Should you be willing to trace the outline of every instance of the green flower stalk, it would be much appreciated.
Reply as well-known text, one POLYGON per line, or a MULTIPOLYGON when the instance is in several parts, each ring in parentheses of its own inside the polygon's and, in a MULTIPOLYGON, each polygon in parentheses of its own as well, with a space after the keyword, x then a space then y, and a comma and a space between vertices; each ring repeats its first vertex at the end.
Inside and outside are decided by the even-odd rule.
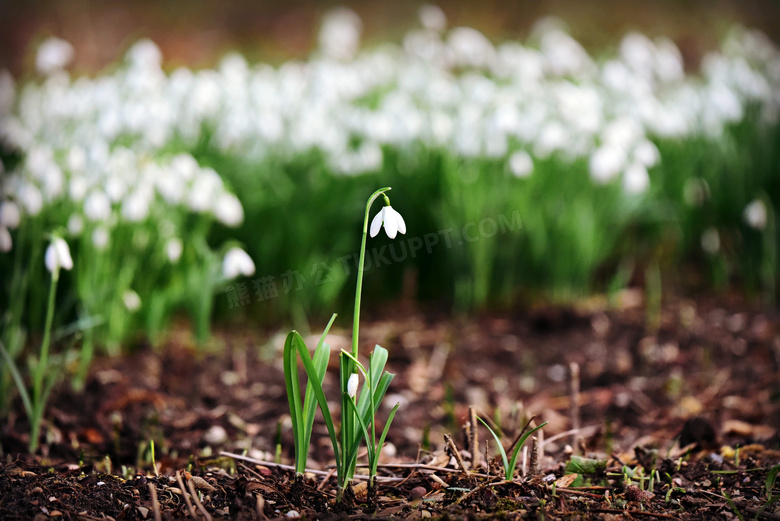
POLYGON ((341 435, 339 440, 322 386, 329 359, 330 348, 324 341, 336 315, 331 318, 312 357, 298 331, 293 331, 288 335, 284 349, 284 370, 294 434, 296 482, 300 481, 306 465, 316 403, 322 412, 334 452, 339 488, 342 493, 354 477, 358 452, 362 442, 366 440, 369 463, 369 485, 373 488, 381 449, 398 405, 392 409, 379 440, 376 436, 376 413, 394 376, 385 370, 388 354, 387 350, 377 345, 369 358, 368 367, 364 366, 358 359, 360 310, 366 243, 369 232, 369 215, 372 204, 381 195, 386 203, 371 223, 370 234, 374 238, 383 226, 389 237, 394 238, 398 232, 406 233, 406 225, 399 213, 393 209, 385 193, 391 189, 386 187, 376 191, 369 197, 365 212, 356 286, 352 352, 342 351, 340 357, 341 421, 341 435), (308 380, 305 397, 301 396, 297 372, 299 357, 303 365, 308 380), (363 389, 358 393, 360 385, 359 372, 363 374, 363 389))

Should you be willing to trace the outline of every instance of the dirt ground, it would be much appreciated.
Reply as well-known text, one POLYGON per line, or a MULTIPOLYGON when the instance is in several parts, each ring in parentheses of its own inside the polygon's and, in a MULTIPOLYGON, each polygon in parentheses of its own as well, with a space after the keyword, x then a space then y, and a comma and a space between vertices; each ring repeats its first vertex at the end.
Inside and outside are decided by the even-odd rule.
MULTIPOLYGON (((642 296, 626 292, 617 309, 609 310, 599 300, 583 303, 580 309, 542 308, 520 313, 493 313, 471 318, 455 318, 429 311, 408 310, 388 320, 369 319, 361 329, 362 354, 377 342, 390 350, 389 370, 397 373, 379 416, 384 419, 395 402, 402 403, 384 449, 376 502, 364 501, 363 485, 356 485, 355 499, 335 504, 336 479, 329 473, 332 455, 324 424, 317 419, 306 483, 296 487, 290 468, 293 445, 282 371, 281 347, 286 332, 218 331, 212 344, 198 351, 184 332, 176 333, 159 349, 142 344, 124 358, 98 360, 83 393, 61 386, 50 401, 41 454, 27 455, 27 425, 19 403, 0 430, 0 519, 156 519, 196 518, 417 519, 737 519, 780 519, 780 503, 766 504, 780 495, 780 484, 767 483, 771 467, 780 464, 780 314, 728 297, 679 300, 664 306, 657 331, 648 331, 646 312, 635 304, 642 296), (514 481, 504 481, 492 437, 486 466, 484 452, 489 433, 480 425, 478 436, 480 456, 475 460, 464 427, 470 421, 469 408, 503 432, 506 447, 530 418, 549 422, 536 441, 538 458, 529 450, 514 481), (463 463, 445 450, 444 435, 450 433, 463 463), (578 394, 572 372, 580 374, 578 394)), ((329 340, 335 349, 349 346, 349 324, 340 318, 329 340)), ((325 390, 335 403, 337 368, 330 369, 325 390)))

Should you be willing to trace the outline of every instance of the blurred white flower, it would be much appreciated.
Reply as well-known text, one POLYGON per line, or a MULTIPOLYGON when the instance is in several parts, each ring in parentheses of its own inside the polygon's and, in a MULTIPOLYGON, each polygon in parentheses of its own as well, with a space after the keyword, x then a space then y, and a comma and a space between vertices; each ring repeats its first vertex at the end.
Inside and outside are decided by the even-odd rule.
POLYGON ((21 204, 25 211, 29 216, 36 216, 41 210, 43 206, 43 198, 39 189, 34 185, 28 182, 23 181, 18 189, 16 195, 17 201, 21 204))
POLYGON ((701 245, 703 250, 707 253, 711 254, 715 254, 719 251, 720 247, 720 239, 719 234, 716 228, 710 227, 705 230, 702 234, 701 239, 701 245))
POLYGON ((47 248, 45 254, 45 264, 48 270, 52 273, 58 273, 60 269, 71 270, 73 267, 73 263, 68 245, 65 240, 59 237, 54 237, 52 241, 47 248))
POLYGON ((69 218, 67 224, 67 228, 69 233, 73 236, 78 236, 83 229, 83 220, 80 215, 76 214, 72 214, 69 218))
POLYGON ((44 75, 48 75, 54 72, 64 69, 72 60, 74 55, 73 45, 62 39, 54 37, 48 37, 39 47, 36 56, 36 68, 38 72, 44 75))
POLYGON ((519 178, 524 178, 529 176, 533 171, 534 165, 531 157, 524 149, 513 152, 509 159, 509 167, 513 175, 519 178))
POLYGON ((242 205, 236 196, 228 192, 221 192, 214 203, 213 211, 217 220, 226 226, 231 227, 239 226, 243 222, 244 216, 242 205))
POLYGON ((159 68, 162 62, 162 54, 158 46, 152 41, 148 39, 142 39, 135 43, 128 51, 126 56, 132 65, 141 68, 159 68))
POLYGON ((93 231, 92 238, 93 245, 97 248, 95 249, 102 251, 107 247, 109 240, 109 233, 107 229, 103 227, 98 227, 93 231))
POLYGON ((348 379, 347 388, 347 392, 348 396, 354 400, 356 396, 359 384, 359 377, 358 373, 352 373, 348 379))
POLYGON ((166 254, 168 258, 171 263, 176 264, 180 258, 182 254, 183 250, 183 245, 181 240, 177 238, 171 238, 166 244, 166 254))
POLYGON ((749 226, 757 230, 762 230, 766 227, 767 221, 767 210, 763 201, 759 199, 755 199, 746 206, 743 213, 743 218, 749 226))
POLYGON ((319 34, 318 40, 320 48, 326 56, 339 60, 348 60, 354 57, 358 50, 362 31, 362 20, 352 9, 345 7, 339 7, 329 11, 325 16, 319 34))
POLYGON ((97 190, 90 193, 86 198, 84 202, 84 213, 87 218, 92 221, 102 222, 107 220, 111 214, 111 202, 106 194, 99 190, 97 190))
POLYGON ((151 195, 149 190, 139 189, 134 192, 124 199, 122 206, 122 216, 127 220, 131 222, 139 222, 145 219, 148 214, 151 195))
POLYGON ((255 267, 254 263, 248 254, 243 249, 236 247, 232 247, 225 255, 222 265, 222 274, 227 279, 234 279, 240 275, 249 276, 255 274, 255 267))
POLYGON ((646 139, 642 139, 635 147, 632 155, 635 160, 647 168, 651 168, 659 163, 660 159, 660 152, 654 143, 646 139))
POLYGON ((494 63, 496 55, 493 45, 484 34, 475 29, 467 27, 456 27, 450 31, 447 42, 448 46, 452 53, 452 58, 454 65, 459 66, 482 68, 488 67, 494 63))
POLYGON ((591 176, 597 183, 603 184, 607 183, 619 175, 625 167, 627 157, 624 148, 610 145, 601 145, 591 156, 589 162, 589 168, 591 176))
POLYGON ((383 224, 387 234, 391 239, 395 238, 398 232, 405 234, 406 232, 406 227, 405 222, 401 215, 389 205, 385 205, 377 214, 372 221, 370 228, 370 236, 375 238, 383 224))
POLYGON ((425 28, 436 32, 442 32, 446 29, 447 23, 446 13, 439 7, 432 4, 424 4, 418 11, 418 16, 421 23, 425 28))
POLYGON ((131 289, 124 292, 122 297, 124 305, 128 311, 134 312, 141 308, 141 301, 140 296, 133 290, 131 289))
POLYGON ((8 229, 4 226, 0 225, 0 252, 4 253, 9 251, 13 248, 13 243, 11 235, 8 229))
POLYGON ((627 194, 636 195, 642 193, 649 187, 650 181, 647 170, 644 165, 643 165, 634 161, 626 170, 623 174, 623 187, 627 194))
POLYGON ((21 217, 19 207, 12 201, 7 200, 0 203, 0 226, 2 226, 11 229, 17 228, 20 223, 21 217))

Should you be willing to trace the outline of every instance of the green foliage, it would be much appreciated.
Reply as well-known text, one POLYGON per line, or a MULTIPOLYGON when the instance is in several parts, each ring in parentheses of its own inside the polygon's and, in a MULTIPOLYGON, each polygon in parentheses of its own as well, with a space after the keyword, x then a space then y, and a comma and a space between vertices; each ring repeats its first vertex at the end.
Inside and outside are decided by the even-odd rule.
POLYGON ((505 479, 510 481, 514 479, 514 475, 518 456, 521 448, 525 442, 532 434, 545 426, 549 422, 545 422, 534 428, 525 432, 516 443, 510 457, 508 457, 499 437, 495 432, 482 418, 478 418, 480 421, 488 430, 494 438, 498 447, 503 463, 505 474, 505 479))

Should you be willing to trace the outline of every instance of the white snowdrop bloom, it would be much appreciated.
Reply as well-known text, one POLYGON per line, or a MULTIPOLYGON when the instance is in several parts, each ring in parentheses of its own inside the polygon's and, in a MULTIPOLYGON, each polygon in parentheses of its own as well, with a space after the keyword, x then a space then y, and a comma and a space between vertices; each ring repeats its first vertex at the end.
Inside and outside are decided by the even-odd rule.
POLYGON ((340 7, 329 11, 325 16, 318 37, 318 43, 325 56, 339 60, 348 60, 353 58, 359 49, 362 26, 362 20, 352 9, 345 7, 340 7))
POLYGON ((660 159, 660 153, 657 147, 652 141, 643 138, 636 146, 633 151, 633 158, 638 162, 647 168, 651 168, 659 163, 660 159))
POLYGON ((569 82, 563 82, 554 88, 554 95, 560 113, 567 124, 582 133, 589 134, 595 133, 601 126, 604 112, 601 98, 595 89, 590 86, 576 85, 569 82))
POLYGON ((142 39, 135 43, 127 52, 126 57, 131 64, 139 68, 160 68, 162 61, 162 54, 158 46, 152 41, 148 39, 142 39))
POLYGON ((640 123, 636 119, 626 116, 622 116, 608 123, 602 132, 602 138, 604 143, 627 150, 634 147, 635 143, 643 137, 644 133, 640 123))
POLYGON ((127 184, 125 180, 118 175, 113 175, 106 180, 104 193, 110 202, 119 203, 124 197, 127 190, 127 184))
POLYGON ((81 146, 75 145, 69 149, 66 160, 66 166, 71 173, 81 173, 86 169, 87 161, 87 156, 85 151, 81 146))
POLYGON ((228 227, 234 227, 238 226, 243 222, 244 214, 242 206, 239 200, 235 195, 228 192, 222 192, 217 197, 213 207, 213 213, 217 220, 228 227))
POLYGON ((40 191, 34 184, 24 181, 22 181, 16 193, 17 200, 21 205, 29 216, 36 216, 42 209, 44 201, 40 191))
POLYGON ((111 216, 111 201, 105 193, 99 190, 94 190, 86 198, 84 202, 84 215, 90 220, 100 222, 106 221, 111 216))
POLYGON ((125 306, 128 311, 133 312, 137 311, 141 306, 141 300, 139 295, 133 290, 131 289, 124 292, 122 298, 125 306))
POLYGON ((423 27, 432 31, 441 33, 446 29, 447 23, 447 17, 443 10, 438 6, 431 4, 424 4, 418 11, 418 17, 423 27))
POLYGON ((704 251, 709 254, 716 254, 720 249, 720 239, 719 234, 716 228, 710 227, 705 230, 702 234, 701 239, 701 246, 704 251))
POLYGON ((630 32, 621 39, 619 54, 622 60, 636 73, 641 75, 646 74, 651 74, 654 66, 655 52, 655 46, 651 40, 646 36, 637 32, 630 32))
POLYGON ((682 55, 679 49, 673 41, 667 38, 658 38, 655 44, 656 50, 654 58, 655 60, 655 70, 658 77, 661 81, 667 83, 680 81, 684 79, 684 71, 682 55))
POLYGON ((525 150, 518 150, 511 154, 509 158, 509 164, 510 170, 515 177, 522 178, 528 177, 533 171, 534 165, 531 156, 525 150))
POLYGON ((107 229, 101 226, 95 229, 92 234, 92 240, 93 244, 97 249, 101 251, 105 249, 108 245, 109 241, 109 233, 107 229))
POLYGON ((82 201, 90 187, 90 184, 86 176, 78 174, 71 175, 68 184, 68 192, 72 201, 77 202, 82 201))
POLYGON ((172 264, 176 264, 181 257, 183 250, 183 245, 181 240, 177 238, 173 238, 167 241, 165 251, 166 249, 166 254, 169 260, 172 264))
POLYGON ((0 115, 10 115, 12 111, 16 95, 15 82, 10 72, 5 69, 0 69, 0 115))
POLYGON ((204 212, 210 209, 212 196, 223 189, 222 181, 218 174, 212 169, 208 168, 202 169, 194 180, 189 192, 188 202, 190 209, 196 212, 204 212))
POLYGON ((9 230, 4 226, 0 224, 0 253, 5 253, 10 251, 13 247, 13 243, 11 235, 9 230))
POLYGON ((569 133, 562 123, 553 120, 545 123, 538 135, 534 144, 534 154, 540 158, 547 158, 553 153, 566 147, 570 141, 570 137, 569 133))
POLYGON ((450 31, 448 37, 447 44, 452 54, 452 59, 455 65, 480 68, 488 67, 494 63, 496 55, 495 49, 490 41, 484 34, 477 30, 469 27, 457 27, 450 31))
POLYGON ((356 396, 359 384, 359 377, 358 373, 352 373, 348 379, 347 388, 347 392, 348 396, 354 400, 356 396))
POLYGON ((609 60, 601 67, 601 75, 602 83, 610 90, 618 92, 630 92, 634 86, 634 75, 624 62, 617 60, 609 60))
POLYGON ((767 210, 763 201, 759 199, 755 199, 746 206, 743 212, 743 218, 749 226, 757 230, 762 230, 766 227, 767 221, 767 210))
POLYGON ((646 191, 650 183, 649 175, 645 166, 638 162, 634 162, 627 168, 623 174, 623 187, 626 193, 633 195, 637 195, 646 191))
POLYGON ((61 70, 67 66, 72 60, 74 55, 74 50, 71 44, 62 39, 54 37, 49 37, 39 46, 36 56, 36 68, 38 72, 44 75, 48 75, 61 70))
POLYGON ((222 266, 222 274, 227 279, 234 279, 240 275, 247 276, 252 276, 255 272, 255 267, 254 263, 248 254, 243 249, 236 247, 232 247, 225 255, 222 266))
POLYGON ((65 240, 59 237, 54 237, 52 241, 47 248, 45 254, 45 264, 48 270, 52 273, 59 272, 60 269, 71 270, 73 267, 73 262, 68 245, 65 240))
POLYGON ((406 226, 403 217, 389 205, 385 205, 377 214, 372 221, 370 228, 370 236, 375 237, 379 232, 380 228, 384 225, 385 232, 391 239, 395 238, 398 232, 405 234, 406 232, 406 226))
POLYGON ((598 183, 603 184, 607 183, 613 179, 621 173, 625 167, 627 158, 625 150, 621 147, 605 144, 597 149, 591 156, 589 162, 589 168, 592 179, 598 183))
POLYGON ((10 229, 14 229, 18 227, 21 220, 21 216, 19 208, 13 201, 7 200, 0 203, 0 226, 10 229))
POLYGON ((66 226, 70 235, 75 236, 79 236, 84 226, 83 220, 80 215, 76 214, 72 214, 69 218, 66 226))
POLYGON ((57 164, 51 161, 46 167, 44 173, 42 191, 47 201, 51 201, 58 197, 62 193, 65 182, 64 176, 61 170, 57 164))
POLYGON ((138 222, 143 220, 147 217, 152 196, 149 190, 137 189, 127 197, 124 199, 121 210, 123 216, 127 221, 134 222, 138 222))
POLYGON ((560 28, 551 28, 543 31, 540 44, 540 50, 545 59, 545 68, 555 76, 580 76, 595 69, 593 62, 581 44, 560 28))

